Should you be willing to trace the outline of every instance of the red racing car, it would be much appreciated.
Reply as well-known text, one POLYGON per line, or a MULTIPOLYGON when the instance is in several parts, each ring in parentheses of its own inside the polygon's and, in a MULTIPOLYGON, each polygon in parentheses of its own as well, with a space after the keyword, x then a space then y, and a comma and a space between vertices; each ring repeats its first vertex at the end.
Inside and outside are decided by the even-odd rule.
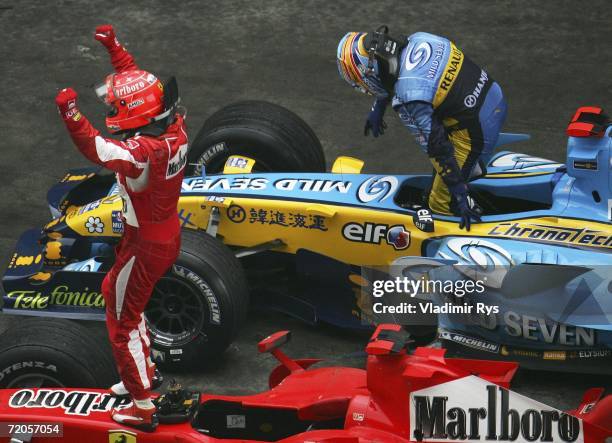
POLYGON ((7 442, 55 441, 80 442, 141 443, 146 442, 203 443, 226 442, 305 442, 350 443, 373 442, 397 443, 420 442, 470 442, 491 441, 514 442, 570 442, 605 443, 612 434, 612 394, 604 398, 602 388, 587 391, 580 406, 572 411, 563 412, 509 390, 509 384, 518 366, 514 363, 445 358, 443 349, 421 348, 411 351, 409 337, 398 325, 380 325, 366 347, 367 370, 344 367, 312 367, 319 359, 291 359, 279 349, 291 337, 288 331, 277 332, 258 344, 260 352, 270 352, 282 363, 271 372, 268 391, 249 396, 225 396, 191 393, 173 386, 157 399, 160 424, 155 433, 143 433, 120 427, 110 419, 110 408, 126 404, 129 400, 111 397, 106 391, 89 389, 13 389, 0 391, 0 431, 7 442))

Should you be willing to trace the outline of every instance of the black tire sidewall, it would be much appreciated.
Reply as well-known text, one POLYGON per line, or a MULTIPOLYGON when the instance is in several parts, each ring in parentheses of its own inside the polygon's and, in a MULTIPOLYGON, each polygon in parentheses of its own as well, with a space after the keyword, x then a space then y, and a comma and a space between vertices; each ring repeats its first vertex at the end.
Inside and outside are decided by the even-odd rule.
POLYGON ((161 354, 161 363, 178 365, 192 363, 197 360, 212 358, 222 353, 231 341, 235 334, 237 319, 233 318, 233 310, 231 302, 231 296, 222 278, 213 267, 200 258, 182 250, 175 263, 167 275, 173 278, 181 279, 188 284, 207 307, 208 318, 204 319, 201 330, 206 334, 206 339, 200 334, 191 337, 190 341, 180 344, 169 344, 161 343, 157 331, 149 324, 152 348, 161 354), (216 324, 213 312, 219 313, 218 324, 216 324))
POLYGON ((107 340, 103 340, 87 328, 73 321, 55 318, 34 318, 23 319, 16 325, 0 335, 0 387, 6 387, 8 383, 25 374, 34 373, 50 376, 65 386, 94 387, 103 388, 117 381, 116 367, 112 359, 107 340))
POLYGON ((77 360, 71 356, 51 348, 39 345, 15 347, 4 351, 0 357, 0 386, 5 387, 20 377, 35 373, 40 374, 56 379, 64 386, 97 387, 98 382, 90 371, 77 360))
POLYGON ((255 170, 273 172, 326 172, 325 156, 320 142, 313 130, 297 115, 284 107, 265 101, 250 100, 232 103, 218 110, 206 120, 192 142, 188 158, 187 175, 200 172, 194 164, 203 163, 209 172, 218 173, 222 171, 225 160, 231 155, 243 155, 256 160, 255 170))
POLYGON ((225 127, 210 132, 193 144, 189 154, 189 163, 197 164, 196 168, 202 164, 206 167, 206 171, 213 173, 222 172, 225 161, 230 155, 243 155, 256 161, 255 170, 292 172, 304 169, 302 163, 290 150, 286 149, 282 141, 265 132, 263 128, 250 128, 225 127))

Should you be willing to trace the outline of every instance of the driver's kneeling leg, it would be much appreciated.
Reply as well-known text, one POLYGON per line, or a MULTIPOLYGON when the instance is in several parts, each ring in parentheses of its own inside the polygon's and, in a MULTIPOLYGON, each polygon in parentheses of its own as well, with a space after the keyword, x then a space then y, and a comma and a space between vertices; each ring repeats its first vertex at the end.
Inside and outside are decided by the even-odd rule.
MULTIPOLYGON (((429 209, 435 213, 446 215, 453 215, 451 208, 451 196, 449 191, 440 174, 436 171, 428 201, 429 209)), ((468 129, 464 129, 450 132, 449 139, 453 145, 455 158, 459 167, 463 169, 469 158, 471 164, 472 142, 468 129)))

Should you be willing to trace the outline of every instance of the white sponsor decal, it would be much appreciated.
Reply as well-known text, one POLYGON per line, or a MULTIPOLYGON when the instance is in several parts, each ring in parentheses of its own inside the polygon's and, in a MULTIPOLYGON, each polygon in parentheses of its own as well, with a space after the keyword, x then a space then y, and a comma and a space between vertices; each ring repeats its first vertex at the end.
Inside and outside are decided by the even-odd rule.
POLYGON ((78 212, 79 215, 93 210, 97 209, 101 203, 100 199, 95 201, 91 202, 81 207, 78 212))
POLYGON ((125 96, 143 89, 146 85, 142 80, 138 82, 131 85, 129 84, 117 88, 117 96, 119 97, 123 97, 125 96))
POLYGON ((226 427, 229 429, 242 429, 246 428, 246 417, 243 415, 227 415, 226 418, 226 427))
POLYGON ((501 288, 504 279, 509 269, 514 263, 511 255, 504 249, 498 245, 489 241, 477 239, 461 238, 455 238, 448 241, 447 246, 451 255, 440 251, 440 257, 445 259, 454 260, 460 259, 458 263, 455 267, 458 271, 475 280, 482 280, 486 286, 493 288, 501 288))
POLYGON ((229 178, 225 177, 219 178, 209 177, 205 178, 197 177, 183 182, 182 190, 186 192, 224 190, 251 190, 262 191, 268 189, 268 185, 277 190, 289 192, 293 191, 312 192, 320 192, 324 193, 337 192, 343 194, 348 193, 352 185, 351 181, 311 179, 279 179, 272 183, 266 178, 240 177, 235 177, 229 178))
POLYGON ((351 182, 335 180, 323 180, 301 179, 282 179, 275 182, 274 185, 275 189, 279 190, 288 191, 298 190, 308 192, 321 192, 325 193, 334 192, 338 192, 344 194, 348 192, 351 186, 351 182))
POLYGON ((240 157, 232 157, 226 162, 226 166, 229 167, 234 167, 240 169, 244 169, 246 168, 248 164, 248 160, 246 158, 240 157))
MULTIPOLYGON (((216 297, 214 293, 207 283, 198 275, 192 271, 179 265, 173 265, 173 272, 177 275, 192 282, 197 287, 207 300, 209 312, 209 321, 217 325, 221 325, 221 311, 216 297)), ((171 355, 178 355, 182 354, 182 349, 180 350, 175 349, 170 351, 171 355)))
POLYGON ((512 153, 508 153, 497 158, 492 162, 491 167, 507 168, 524 171, 532 171, 544 169, 552 169, 563 166, 563 165, 544 158, 535 157, 524 154, 512 153))
POLYGON ((344 225, 342 231, 343 237, 349 241, 361 243, 380 244, 382 240, 386 240, 387 244, 391 245, 397 250, 407 249, 411 242, 410 231, 406 230, 405 225, 397 225, 391 226, 384 224, 378 224, 366 222, 363 224, 351 222, 344 225))
POLYGON ((204 178, 198 177, 182 182, 182 191, 193 192, 200 191, 202 192, 218 190, 257 190, 262 191, 266 189, 269 181, 265 178, 238 177, 234 178, 204 178))
POLYGON ((557 344, 565 346, 595 347, 595 330, 579 326, 574 326, 546 320, 535 316, 525 315, 511 311, 506 311, 503 316, 504 323, 505 325, 503 329, 506 334, 515 337, 520 337, 526 340, 544 342, 550 344, 557 344))
POLYGON ((368 179, 360 185, 357 194, 358 199, 362 202, 367 203, 376 200, 379 202, 386 200, 389 196, 393 195, 399 185, 399 182, 397 178, 393 176, 386 176, 380 177, 376 176, 368 179))
POLYGON ((227 150, 226 144, 223 142, 214 145, 210 147, 202 154, 198 160, 198 164, 200 165, 208 163, 209 160, 218 154, 226 150, 227 150))
POLYGON ((352 416, 354 421, 360 422, 364 421, 365 417, 365 414, 363 413, 353 412, 353 414, 352 416))
POLYGON ((168 165, 166 175, 166 179, 169 179, 179 174, 184 168, 187 163, 187 158, 188 144, 180 145, 177 151, 173 157, 168 160, 168 165))
POLYGON ((104 229, 104 224, 101 220, 100 217, 96 217, 90 216, 86 222, 85 227, 89 233, 103 233, 104 229))
POLYGON ((465 346, 484 351, 494 353, 498 353, 500 348, 500 344, 493 343, 477 338, 467 336, 449 331, 441 329, 439 332, 439 338, 445 340, 452 341, 461 344, 465 346))
MULTIPOLYGON (((114 183, 111 187, 107 195, 107 197, 109 197, 118 196, 120 191, 118 183, 114 183)), ((113 200, 109 202, 106 198, 102 200, 103 203, 113 203, 117 200, 113 199, 107 199, 109 200, 113 200)))
POLYGON ((66 265, 63 269, 67 271, 86 272, 95 272, 101 267, 102 263, 98 262, 95 258, 90 258, 90 259, 83 261, 66 265))
POLYGON ((413 45, 408 51, 405 62, 405 66, 406 70, 410 71, 416 68, 424 65, 430 58, 432 53, 432 49, 431 45, 427 42, 421 42, 421 43, 413 45))
POLYGON ((131 403, 131 399, 115 397, 109 394, 105 393, 86 391, 67 391, 59 389, 40 389, 36 391, 29 389, 21 389, 12 394, 8 403, 9 407, 14 409, 21 408, 30 408, 61 409, 67 415, 89 416, 93 412, 107 412, 114 408, 120 409, 131 403))
POLYGON ((584 442, 583 423, 580 419, 519 394, 508 390, 475 376, 469 376, 416 391, 410 393, 410 437, 415 440, 429 442, 473 442, 496 441, 521 443, 534 442, 584 442))
POLYGON ((130 110, 143 104, 144 104, 144 99, 138 99, 134 101, 133 101, 128 104, 128 109, 130 109, 130 110))
POLYGON ((488 80, 488 76, 484 70, 481 70, 481 74, 477 84, 475 88, 472 93, 467 95, 464 99, 464 105, 469 108, 471 108, 475 106, 483 88, 488 80))
POLYGON ((128 148, 133 150, 134 149, 140 146, 138 141, 137 141, 133 139, 128 139, 126 143, 128 148))

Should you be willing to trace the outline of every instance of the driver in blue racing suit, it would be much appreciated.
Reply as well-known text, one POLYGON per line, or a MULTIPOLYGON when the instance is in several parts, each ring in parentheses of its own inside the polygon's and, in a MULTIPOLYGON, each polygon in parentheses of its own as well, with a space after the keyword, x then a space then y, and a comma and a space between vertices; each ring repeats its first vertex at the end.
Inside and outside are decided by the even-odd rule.
POLYGON ((432 186, 428 199, 429 208, 435 213, 460 217, 460 228, 469 230, 472 221, 480 221, 481 210, 470 196, 467 184, 470 179, 482 174, 485 166, 492 155, 501 128, 506 116, 506 103, 500 87, 487 73, 468 58, 447 38, 420 32, 399 40, 389 37, 387 28, 383 26, 373 33, 349 32, 341 39, 337 51, 337 62, 340 75, 356 89, 376 97, 365 126, 365 135, 371 132, 374 137, 382 135, 386 126, 383 117, 389 103, 432 161, 435 172, 432 186))

